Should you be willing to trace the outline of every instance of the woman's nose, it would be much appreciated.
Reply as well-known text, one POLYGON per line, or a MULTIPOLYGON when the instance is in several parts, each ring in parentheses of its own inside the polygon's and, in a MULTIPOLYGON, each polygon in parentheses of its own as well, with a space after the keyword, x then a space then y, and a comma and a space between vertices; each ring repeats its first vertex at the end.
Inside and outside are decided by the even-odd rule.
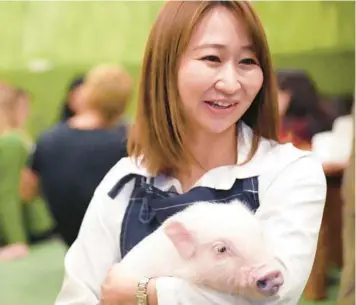
POLYGON ((225 67, 227 68, 223 69, 219 75, 218 80, 215 85, 216 89, 228 95, 232 95, 238 90, 241 88, 241 84, 239 80, 239 76, 237 71, 235 67, 225 67))

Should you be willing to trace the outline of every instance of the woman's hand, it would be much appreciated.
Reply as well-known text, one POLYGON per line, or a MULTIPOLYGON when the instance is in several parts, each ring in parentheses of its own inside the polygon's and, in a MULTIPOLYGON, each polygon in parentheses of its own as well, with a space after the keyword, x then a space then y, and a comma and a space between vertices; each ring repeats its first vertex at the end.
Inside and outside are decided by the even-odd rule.
MULTIPOLYGON (((136 292, 138 283, 141 278, 134 277, 123 271, 119 263, 113 266, 109 272, 102 286, 101 292, 100 305, 136 305, 136 292)), ((147 288, 148 300, 148 305, 156 305, 158 304, 156 292, 155 281, 154 279, 151 279, 149 283, 147 288)))

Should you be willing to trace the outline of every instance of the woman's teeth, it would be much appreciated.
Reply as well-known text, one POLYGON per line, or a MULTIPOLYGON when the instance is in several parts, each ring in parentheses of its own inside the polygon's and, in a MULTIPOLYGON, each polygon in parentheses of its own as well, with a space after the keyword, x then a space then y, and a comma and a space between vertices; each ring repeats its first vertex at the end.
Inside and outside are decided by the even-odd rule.
POLYGON ((226 109, 231 107, 236 104, 232 103, 225 103, 221 102, 217 101, 219 102, 206 102, 211 106, 215 108, 224 109, 226 109))

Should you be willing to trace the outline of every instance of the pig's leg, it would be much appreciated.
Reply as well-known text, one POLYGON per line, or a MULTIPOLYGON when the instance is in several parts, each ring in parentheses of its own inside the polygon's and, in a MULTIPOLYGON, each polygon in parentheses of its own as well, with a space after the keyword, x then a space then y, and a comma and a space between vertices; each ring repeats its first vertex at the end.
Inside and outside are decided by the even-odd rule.
POLYGON ((284 282, 281 272, 277 271, 271 271, 264 275, 264 276, 257 278, 256 285, 258 290, 262 295, 267 296, 271 296, 275 295, 283 284, 284 282))

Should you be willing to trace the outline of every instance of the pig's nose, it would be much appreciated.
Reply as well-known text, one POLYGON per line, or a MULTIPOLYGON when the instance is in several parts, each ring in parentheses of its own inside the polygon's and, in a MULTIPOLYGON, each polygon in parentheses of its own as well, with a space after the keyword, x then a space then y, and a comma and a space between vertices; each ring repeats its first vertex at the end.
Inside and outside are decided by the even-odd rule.
POLYGON ((284 282, 281 272, 275 271, 274 272, 270 272, 263 277, 257 280, 256 285, 260 293, 265 296, 271 296, 275 295, 283 284, 284 282))
POLYGON ((265 288, 267 284, 266 281, 267 280, 258 280, 257 283, 257 287, 260 288, 265 288))

